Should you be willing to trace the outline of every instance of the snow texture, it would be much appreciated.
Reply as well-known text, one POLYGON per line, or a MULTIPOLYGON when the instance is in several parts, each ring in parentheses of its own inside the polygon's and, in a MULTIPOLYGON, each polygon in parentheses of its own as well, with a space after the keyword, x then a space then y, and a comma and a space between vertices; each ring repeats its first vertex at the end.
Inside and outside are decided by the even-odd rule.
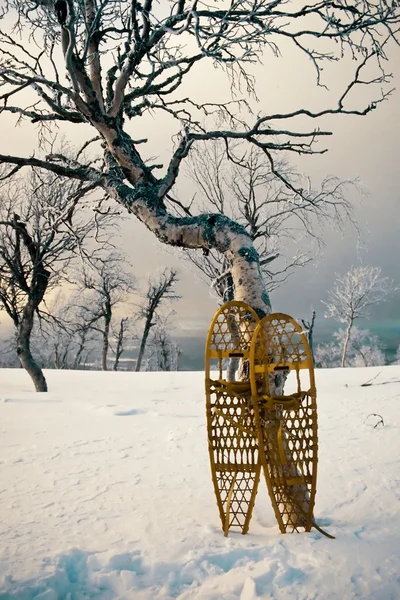
POLYGON ((211 481, 207 447, 202 373, 118 373, 47 371, 49 394, 31 393, 31 384, 23 370, 0 370, 0 507, 0 600, 123 600, 177 599, 182 600, 333 599, 394 600, 400 599, 400 430, 400 366, 374 368, 317 370, 320 447, 319 477, 315 512, 318 524, 337 537, 333 541, 316 532, 280 535, 263 481, 261 485, 249 534, 222 534, 211 481), (384 423, 374 426, 380 420, 370 413, 382 415, 384 423), (381 373, 366 386, 360 385, 381 373))

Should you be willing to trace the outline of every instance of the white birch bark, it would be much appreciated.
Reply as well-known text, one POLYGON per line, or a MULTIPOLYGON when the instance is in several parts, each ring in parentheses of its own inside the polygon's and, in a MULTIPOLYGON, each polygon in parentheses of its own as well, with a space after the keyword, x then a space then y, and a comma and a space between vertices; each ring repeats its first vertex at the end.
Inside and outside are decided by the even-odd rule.
POLYGON ((180 247, 205 249, 210 250, 214 248, 225 254, 232 264, 231 272, 235 290, 234 299, 246 302, 262 316, 269 314, 271 308, 269 298, 264 286, 262 275, 260 270, 258 254, 250 237, 244 229, 226 217, 219 215, 201 215, 197 217, 179 218, 172 217, 163 211, 157 211, 148 207, 145 203, 137 199, 129 208, 146 226, 150 230, 156 234, 159 239, 165 243, 180 247))
POLYGON ((341 362, 341 366, 343 369, 346 365, 346 360, 347 354, 350 338, 351 331, 353 322, 351 321, 350 321, 347 327, 345 339, 343 347, 341 362))

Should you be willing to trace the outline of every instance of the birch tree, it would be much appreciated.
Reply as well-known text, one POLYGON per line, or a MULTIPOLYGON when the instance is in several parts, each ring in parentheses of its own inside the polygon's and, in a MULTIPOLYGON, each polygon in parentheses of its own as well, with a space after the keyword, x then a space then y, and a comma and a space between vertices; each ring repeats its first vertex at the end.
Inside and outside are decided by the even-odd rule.
POLYGON ((353 267, 343 276, 338 275, 333 288, 328 292, 328 302, 323 302, 327 308, 324 317, 333 318, 337 321, 346 325, 345 333, 341 346, 341 366, 345 367, 353 327, 356 320, 368 317, 372 306, 386 300, 397 288, 392 280, 382 276, 380 267, 363 266, 353 267))
POLYGON ((366 116, 390 95, 388 56, 390 42, 397 41, 400 16, 398 2, 361 0, 355 3, 313 0, 303 4, 293 0, 235 0, 216 3, 182 0, 157 3, 152 0, 137 1, 53 0, 5 0, 3 11, 7 15, 0 36, 1 62, 0 69, 2 118, 10 114, 41 127, 42 139, 53 124, 92 130, 83 146, 91 151, 94 159, 86 162, 79 150, 73 160, 56 151, 39 156, 0 155, 0 162, 8 164, 10 173, 29 165, 98 186, 140 220, 161 242, 175 246, 217 252, 229 262, 235 298, 249 303, 262 316, 272 309, 260 268, 259 254, 247 229, 222 213, 192 213, 187 202, 177 201, 173 193, 184 162, 197 143, 222 140, 229 156, 233 141, 260 148, 272 174, 287 187, 293 203, 313 204, 315 193, 292 182, 278 166, 281 153, 313 154, 327 151, 322 141, 332 134, 323 117, 366 116), (256 83, 250 71, 255 60, 267 64, 271 56, 279 57, 281 44, 289 50, 290 59, 302 58, 315 69, 315 92, 330 82, 324 80, 326 63, 340 74, 343 57, 353 58, 351 75, 342 73, 343 84, 335 98, 323 96, 317 110, 304 105, 287 112, 268 111, 268 106, 257 106, 256 83), (232 101, 215 102, 211 89, 209 102, 194 90, 189 95, 187 84, 202 63, 220 69, 221 79, 232 92, 232 101), (175 132, 167 158, 162 164, 151 158, 146 146, 151 137, 159 139, 165 118, 175 132), (148 114, 152 116, 146 135, 139 138, 134 134, 148 114), (182 207, 185 216, 176 216, 176 207, 182 207), (37 46, 25 40, 36 40, 37 46))
MULTIPOLYGON (((99 222, 93 212, 84 210, 84 205, 79 202, 85 191, 81 183, 68 180, 63 182, 59 177, 48 173, 43 179, 33 172, 30 182, 16 179, 6 181, 0 190, 0 308, 4 310, 13 322, 16 334, 15 347, 21 366, 29 373, 37 392, 47 392, 47 384, 41 368, 34 358, 31 351, 31 338, 35 317, 40 314, 46 294, 65 279, 72 262, 78 255, 81 261, 85 256, 85 244, 97 234, 99 222)), ((91 255, 96 254, 92 247, 91 255)))

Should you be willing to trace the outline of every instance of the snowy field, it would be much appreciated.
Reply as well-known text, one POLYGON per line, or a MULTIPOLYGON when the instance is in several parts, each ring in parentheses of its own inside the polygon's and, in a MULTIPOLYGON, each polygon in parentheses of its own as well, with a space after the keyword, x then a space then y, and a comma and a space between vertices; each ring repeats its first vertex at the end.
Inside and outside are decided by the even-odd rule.
POLYGON ((34 394, 30 381, 22 370, 0 370, 0 600, 80 600, 91 598, 102 600, 145 600, 178 598, 182 600, 331 599, 400 600, 400 367, 379 367, 365 369, 317 370, 320 446, 319 476, 315 515, 318 523, 337 538, 333 541, 316 532, 280 535, 264 485, 260 486, 249 534, 222 534, 210 476, 205 429, 205 404, 202 373, 120 373, 47 371, 49 394, 34 394), (367 416, 379 412, 385 423, 374 428, 378 418, 367 416), (360 385, 380 373, 367 388, 360 385))

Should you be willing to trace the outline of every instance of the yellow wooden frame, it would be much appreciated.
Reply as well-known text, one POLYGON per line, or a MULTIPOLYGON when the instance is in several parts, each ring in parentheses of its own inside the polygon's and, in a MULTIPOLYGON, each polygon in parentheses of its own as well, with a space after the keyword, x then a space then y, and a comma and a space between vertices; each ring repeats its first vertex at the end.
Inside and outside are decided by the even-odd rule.
POLYGON ((301 327, 294 319, 284 313, 273 313, 260 320, 254 332, 250 352, 250 378, 255 425, 257 432, 261 461, 270 498, 281 533, 285 533, 289 529, 296 530, 302 526, 308 532, 314 524, 313 511, 315 502, 318 455, 316 390, 312 355, 306 338, 301 327), (297 391, 289 395, 272 395, 269 390, 271 378, 284 371, 296 371, 297 391), (299 373, 304 370, 308 371, 309 378, 305 389, 299 373), (286 338, 287 345, 282 344, 282 337, 286 338))
POLYGON ((205 359, 206 395, 206 406, 209 456, 213 483, 223 530, 226 536, 231 527, 238 527, 243 534, 247 533, 251 518, 260 478, 261 466, 258 453, 257 438, 251 409, 250 382, 230 382, 223 378, 223 361, 233 358, 249 359, 252 332, 258 321, 257 313, 246 303, 235 301, 225 303, 217 312, 211 323, 207 337, 205 359), (236 331, 236 347, 228 347, 232 345, 232 338, 229 330, 235 320, 235 325, 243 325, 246 335, 236 331), (211 376, 211 361, 216 362, 218 377, 214 380, 211 376), (247 316, 247 325, 241 321, 241 316, 247 316))

